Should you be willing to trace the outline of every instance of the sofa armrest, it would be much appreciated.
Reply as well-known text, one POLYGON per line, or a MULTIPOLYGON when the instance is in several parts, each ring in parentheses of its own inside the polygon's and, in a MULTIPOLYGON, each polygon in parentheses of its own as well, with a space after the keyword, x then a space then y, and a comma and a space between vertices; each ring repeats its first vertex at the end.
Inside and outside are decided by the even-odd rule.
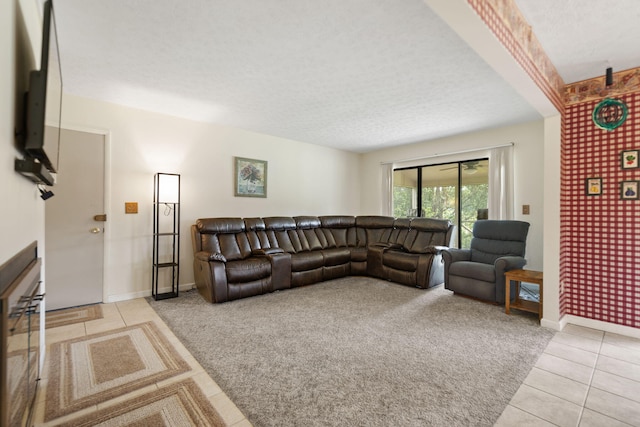
POLYGON ((204 251, 195 252, 194 261, 194 278, 196 287, 205 300, 211 303, 218 303, 228 301, 228 286, 226 274, 226 263, 215 258, 220 258, 226 261, 224 257, 218 253, 212 253, 204 251))
POLYGON ((196 260, 207 261, 214 261, 225 262, 227 261, 225 257, 220 253, 213 253, 202 251, 198 252, 196 252, 195 257, 196 260))
POLYGON ((450 249, 446 246, 427 246, 427 247, 422 249, 422 250, 415 252, 410 251, 410 252, 420 254, 439 254, 448 249, 450 249))
POLYGON ((284 253, 284 250, 280 248, 266 248, 262 249, 253 250, 251 255, 259 256, 274 255, 272 254, 284 253))
POLYGON ((405 249, 403 245, 398 243, 394 243, 376 242, 377 243, 372 243, 369 247, 388 249, 403 250, 405 249))

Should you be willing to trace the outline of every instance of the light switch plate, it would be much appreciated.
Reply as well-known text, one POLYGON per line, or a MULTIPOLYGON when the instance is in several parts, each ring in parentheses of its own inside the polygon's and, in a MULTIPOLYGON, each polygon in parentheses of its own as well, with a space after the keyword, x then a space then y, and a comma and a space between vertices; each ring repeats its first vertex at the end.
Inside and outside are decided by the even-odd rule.
POLYGON ((128 214, 137 214, 138 212, 138 203, 136 202, 125 202, 125 213, 128 214))
POLYGON ((522 208, 522 214, 525 215, 529 215, 530 213, 530 205, 523 205, 522 208))

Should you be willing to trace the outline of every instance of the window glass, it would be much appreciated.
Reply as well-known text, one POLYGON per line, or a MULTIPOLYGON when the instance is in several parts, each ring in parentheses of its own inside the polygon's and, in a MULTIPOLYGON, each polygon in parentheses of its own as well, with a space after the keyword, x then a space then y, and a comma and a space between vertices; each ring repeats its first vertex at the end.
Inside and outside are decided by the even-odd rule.
POLYGON ((453 246, 458 247, 468 248, 471 240, 473 225, 477 219, 486 219, 488 214, 488 158, 468 161, 416 167, 394 170, 393 207, 394 217, 424 217, 450 220, 458 229, 458 240, 453 242, 453 246))

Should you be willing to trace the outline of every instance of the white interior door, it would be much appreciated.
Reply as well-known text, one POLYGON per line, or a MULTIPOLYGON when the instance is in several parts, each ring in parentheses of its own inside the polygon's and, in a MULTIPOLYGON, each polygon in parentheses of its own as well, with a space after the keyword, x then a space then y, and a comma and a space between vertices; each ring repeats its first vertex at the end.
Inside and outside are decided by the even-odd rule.
POLYGON ((45 201, 45 262, 46 310, 52 310, 101 302, 103 298, 104 240, 104 222, 96 220, 95 216, 105 214, 104 205, 105 139, 104 135, 63 129, 61 134, 59 167, 56 184, 51 189, 55 195, 45 201))

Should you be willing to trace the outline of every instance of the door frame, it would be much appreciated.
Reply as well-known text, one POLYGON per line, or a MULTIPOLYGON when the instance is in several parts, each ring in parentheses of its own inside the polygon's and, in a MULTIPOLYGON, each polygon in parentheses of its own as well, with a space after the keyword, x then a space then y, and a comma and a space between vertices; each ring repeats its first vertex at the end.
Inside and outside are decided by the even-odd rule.
POLYGON ((109 222, 112 216, 111 208, 111 133, 109 129, 95 128, 75 125, 62 122, 61 126, 61 130, 66 130, 82 132, 104 136, 104 163, 103 202, 105 213, 107 216, 107 224, 105 224, 103 231, 104 235, 103 244, 103 266, 102 289, 102 303, 108 303, 109 275, 109 271, 108 267, 110 259, 109 258, 108 243, 111 239, 111 229, 109 222))

